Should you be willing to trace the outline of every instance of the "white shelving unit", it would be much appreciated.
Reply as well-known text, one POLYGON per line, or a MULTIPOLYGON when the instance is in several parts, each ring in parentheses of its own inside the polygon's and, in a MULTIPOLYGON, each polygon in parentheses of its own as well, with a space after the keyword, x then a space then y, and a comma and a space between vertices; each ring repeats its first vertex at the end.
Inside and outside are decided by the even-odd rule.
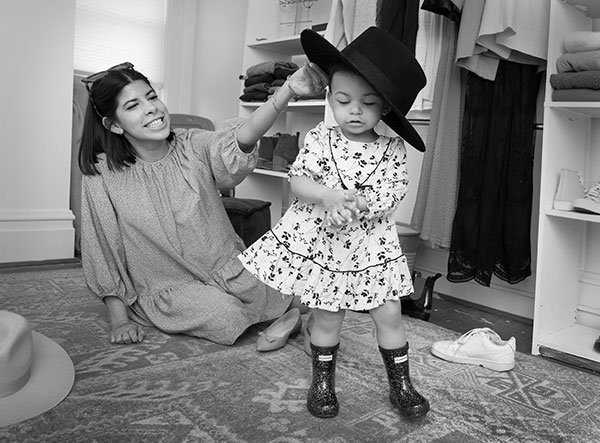
MULTIPOLYGON (((298 35, 279 37, 279 2, 275 0, 249 0, 246 36, 246 46, 244 51, 243 72, 249 67, 264 61, 291 61, 302 67, 306 59, 298 35)), ((271 220, 274 225, 289 206, 290 198, 289 186, 286 173, 275 171, 257 169, 236 188, 236 196, 243 198, 253 198, 271 202, 271 220)), ((325 100, 298 100, 289 104, 286 112, 282 113, 268 134, 300 132, 300 146, 302 145, 306 132, 316 126, 318 122, 324 119, 326 104, 325 100)), ((314 24, 327 20, 332 0, 318 0, 312 3, 312 16, 314 24)), ((262 104, 261 102, 240 102, 239 115, 246 117, 262 104)))
POLYGON ((574 31, 600 31, 600 9, 597 1, 581 0, 551 0, 548 51, 548 70, 544 110, 544 126, 541 171, 539 228, 532 354, 539 354, 597 370, 600 366, 600 354, 592 348, 600 332, 600 215, 560 211, 552 209, 560 168, 567 168, 580 171, 585 179, 588 187, 593 186, 600 177, 600 102, 554 102, 552 98, 552 88, 549 82, 550 75, 556 72, 556 59, 565 52, 563 44, 565 35, 574 31))

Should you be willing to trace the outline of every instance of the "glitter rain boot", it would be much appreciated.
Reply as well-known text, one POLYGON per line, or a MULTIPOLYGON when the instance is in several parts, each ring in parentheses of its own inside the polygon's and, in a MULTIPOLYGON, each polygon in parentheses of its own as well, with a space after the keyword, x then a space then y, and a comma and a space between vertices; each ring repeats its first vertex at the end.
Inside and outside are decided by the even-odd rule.
POLYGON ((335 371, 337 352, 339 347, 339 343, 331 347, 320 347, 316 346, 311 343, 312 357, 312 383, 309 389, 307 403, 307 407, 310 413, 316 417, 327 418, 333 417, 337 415, 339 407, 335 390, 335 371))
POLYGON ((386 369, 388 377, 390 389, 390 400, 399 410, 402 415, 410 418, 423 416, 430 410, 429 401, 419 394, 412 385, 409 375, 408 348, 408 342, 405 346, 395 349, 384 349, 379 347, 386 369))

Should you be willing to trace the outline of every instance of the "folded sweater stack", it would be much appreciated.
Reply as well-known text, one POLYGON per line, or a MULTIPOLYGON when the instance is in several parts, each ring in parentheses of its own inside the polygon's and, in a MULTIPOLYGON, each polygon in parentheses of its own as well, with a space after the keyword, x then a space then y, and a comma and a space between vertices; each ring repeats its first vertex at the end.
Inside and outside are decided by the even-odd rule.
POLYGON ((600 101, 600 32, 586 31, 575 31, 567 34, 564 39, 565 54, 561 55, 556 62, 557 73, 550 75, 550 83, 553 88, 552 97, 553 101, 600 101))
POLYGON ((269 61, 259 63, 248 68, 244 77, 244 87, 243 92, 239 99, 247 102, 262 102, 267 100, 277 89, 283 85, 288 76, 296 72, 299 68, 295 63, 282 61, 269 61))

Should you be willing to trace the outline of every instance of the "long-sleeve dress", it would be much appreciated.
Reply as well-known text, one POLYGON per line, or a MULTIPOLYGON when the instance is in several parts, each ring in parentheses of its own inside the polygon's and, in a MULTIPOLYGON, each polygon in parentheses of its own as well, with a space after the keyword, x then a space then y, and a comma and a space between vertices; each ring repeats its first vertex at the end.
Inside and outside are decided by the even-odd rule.
POLYGON ((401 249, 393 214, 407 190, 406 149, 401 138, 381 136, 373 143, 354 142, 347 139, 339 127, 328 127, 322 122, 307 134, 304 146, 290 170, 290 175, 307 176, 316 182, 333 189, 356 189, 367 201, 368 211, 344 226, 337 228, 324 225, 326 215, 324 206, 296 199, 277 225, 240 255, 240 259, 246 268, 262 281, 283 293, 300 296, 302 303, 312 308, 334 311, 341 309, 370 310, 390 300, 397 300, 414 292, 407 260, 401 249))
POLYGON ((289 307, 291 299, 264 285, 244 269, 237 256, 245 247, 233 229, 220 199, 218 189, 235 186, 252 170, 256 162, 256 149, 249 154, 239 150, 235 133, 242 120, 229 121, 221 130, 213 132, 194 129, 175 129, 176 136, 167 155, 161 160, 149 163, 139 159, 129 167, 114 172, 109 169, 103 154, 99 156, 98 175, 84 176, 82 187, 82 262, 87 285, 93 294, 101 298, 108 296, 118 296, 127 306, 130 317, 143 324, 148 324, 170 333, 183 333, 223 344, 232 344, 250 325, 279 317, 289 307))

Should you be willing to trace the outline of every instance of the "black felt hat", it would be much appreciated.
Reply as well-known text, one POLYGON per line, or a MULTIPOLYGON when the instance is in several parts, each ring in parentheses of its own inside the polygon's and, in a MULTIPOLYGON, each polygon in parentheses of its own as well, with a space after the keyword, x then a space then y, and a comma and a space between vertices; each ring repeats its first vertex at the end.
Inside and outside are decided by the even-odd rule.
POLYGON ((425 151, 425 144, 415 129, 407 120, 406 116, 419 93, 426 84, 426 77, 421 67, 410 50, 396 38, 379 27, 370 27, 361 34, 346 47, 340 51, 318 33, 308 29, 301 32, 301 42, 304 50, 310 61, 315 63, 329 74, 329 69, 333 62, 340 61, 344 63, 360 74, 391 106, 392 110, 381 119, 408 143, 420 151, 425 151))

